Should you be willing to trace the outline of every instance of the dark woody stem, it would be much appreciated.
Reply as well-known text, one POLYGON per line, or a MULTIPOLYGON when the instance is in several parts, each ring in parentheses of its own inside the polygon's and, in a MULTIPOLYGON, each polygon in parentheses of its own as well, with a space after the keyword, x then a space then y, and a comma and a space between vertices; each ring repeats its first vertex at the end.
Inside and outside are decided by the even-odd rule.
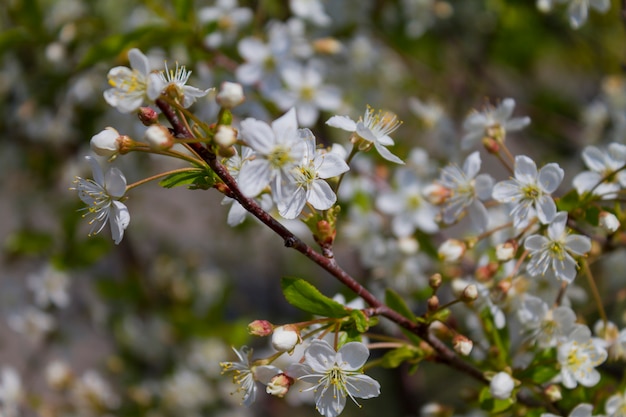
MULTIPOLYGON (((489 383, 481 371, 458 357, 455 352, 428 331, 428 324, 415 323, 384 304, 338 265, 333 258, 327 258, 310 247, 261 208, 254 200, 243 195, 234 179, 225 167, 218 160, 216 155, 200 143, 189 143, 188 145, 203 159, 208 163, 210 167, 224 183, 228 188, 227 195, 237 201, 248 211, 282 238, 286 247, 292 248, 298 251, 328 272, 372 307, 374 313, 385 317, 418 336, 431 346, 437 354, 436 361, 446 364, 484 383, 489 383)), ((155 102, 171 124, 177 137, 191 138, 194 137, 180 120, 170 105, 163 100, 159 99, 155 102)))

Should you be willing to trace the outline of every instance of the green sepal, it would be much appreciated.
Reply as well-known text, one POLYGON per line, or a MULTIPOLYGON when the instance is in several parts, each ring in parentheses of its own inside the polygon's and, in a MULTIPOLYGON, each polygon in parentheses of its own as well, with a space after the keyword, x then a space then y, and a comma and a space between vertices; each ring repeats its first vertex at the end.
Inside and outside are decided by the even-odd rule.
POLYGON ((369 327, 369 318, 360 310, 350 310, 350 317, 354 323, 356 330, 360 333, 364 333, 368 331, 369 327))
POLYGON ((351 314, 341 303, 337 302, 330 298, 325 296, 311 284, 302 279, 287 277, 281 278, 281 287, 286 300, 292 305, 306 312, 326 317, 337 318, 342 318, 351 314))
POLYGON ((489 387, 484 387, 481 391, 479 397, 479 402, 482 409, 487 411, 492 414, 496 414, 501 413, 509 409, 515 402, 514 398, 503 399, 497 399, 492 397, 489 387))
POLYGON ((428 322, 431 323, 435 321, 438 321, 444 323, 447 321, 451 313, 450 309, 445 308, 428 315, 428 322))
POLYGON ((423 357, 423 352, 416 348, 409 345, 405 345, 401 347, 390 351, 385 354, 382 358, 381 362, 381 366, 385 368, 396 368, 403 363, 407 362, 415 364, 420 361, 423 357))
POLYGON ((212 188, 215 184, 217 180, 215 173, 211 170, 198 168, 182 172, 179 172, 169 175, 159 182, 159 185, 165 188, 171 188, 184 185, 193 190, 198 189, 202 189, 204 190, 212 188))

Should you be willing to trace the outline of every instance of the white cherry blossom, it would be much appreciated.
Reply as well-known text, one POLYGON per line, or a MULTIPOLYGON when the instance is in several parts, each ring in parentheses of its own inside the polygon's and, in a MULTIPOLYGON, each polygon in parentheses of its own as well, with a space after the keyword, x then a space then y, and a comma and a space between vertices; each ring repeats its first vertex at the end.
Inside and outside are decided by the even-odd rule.
POLYGON ((505 99, 495 108, 489 105, 486 109, 481 112, 474 112, 467 117, 464 122, 463 127, 466 133, 461 140, 462 149, 470 149, 479 143, 486 136, 491 137, 503 143, 507 133, 520 130, 530 123, 530 118, 526 117, 515 118, 511 118, 515 105, 515 101, 510 98, 505 99))
POLYGON ((99 233, 109 221, 112 235, 115 244, 119 244, 130 221, 130 216, 127 207, 119 200, 124 197, 126 190, 126 179, 122 172, 116 167, 112 167, 105 174, 95 158, 88 156, 84 158, 92 165, 93 179, 85 179, 78 177, 74 180, 75 185, 72 189, 77 191, 79 197, 87 206, 85 215, 90 217, 89 222, 91 226, 90 235, 99 233))
POLYGON ((380 385, 376 380, 362 373, 361 369, 369 356, 369 351, 365 345, 359 342, 349 342, 342 346, 339 351, 335 351, 327 341, 316 339, 311 342, 304 355, 305 363, 291 365, 287 373, 301 381, 313 384, 314 385, 306 390, 313 390, 317 409, 320 414, 326 417, 336 417, 343 411, 348 395, 356 404, 356 398, 366 399, 375 397, 380 394, 380 385))
POLYGON ((527 270, 531 276, 545 275, 547 272, 560 280, 570 283, 574 280, 576 273, 577 263, 573 256, 582 256, 591 250, 591 240, 586 236, 575 234, 569 234, 566 229, 567 216, 567 212, 559 212, 548 227, 547 231, 548 237, 541 235, 532 235, 526 238, 524 243, 525 247, 530 253, 530 260, 527 266, 527 270))
POLYGON ((520 155, 515 158, 514 179, 498 182, 493 188, 493 198, 499 202, 511 204, 513 207, 510 212, 515 228, 522 228, 528 225, 529 221, 536 216, 544 224, 550 224, 556 215, 556 205, 551 196, 561 183, 565 172, 555 163, 549 163, 538 171, 535 162, 527 156, 520 155))
POLYGON ((624 392, 615 394, 608 398, 605 404, 605 410, 607 414, 607 417, 626 417, 626 392, 624 392))
POLYGON ((363 117, 355 121, 346 116, 333 116, 325 123, 330 126, 342 129, 350 132, 354 132, 358 138, 363 140, 365 145, 365 150, 369 150, 369 147, 374 146, 379 154, 388 161, 400 164, 405 164, 400 158, 390 152, 386 147, 394 145, 394 141, 389 135, 395 131, 401 124, 396 115, 392 113, 380 111, 377 112, 372 108, 368 106, 363 117))
POLYGON ((607 353, 601 345, 600 341, 592 339, 590 329, 586 326, 578 324, 568 337, 568 340, 559 346, 557 352, 557 359, 561 366, 561 370, 560 374, 563 384, 566 388, 573 389, 579 384, 586 387, 591 387, 596 385, 600 381, 601 375, 595 368, 604 362, 607 358, 607 353))
POLYGON ((626 146, 618 143, 611 143, 605 150, 592 146, 586 147, 582 153, 582 157, 589 170, 580 173, 574 177, 573 184, 577 191, 581 195, 590 192, 605 199, 615 198, 617 191, 626 186, 626 171, 620 171, 626 164, 626 146))
POLYGON ((318 210, 326 210, 332 207, 337 198, 335 193, 325 179, 335 177, 349 170, 347 163, 336 153, 316 149, 315 138, 309 129, 300 129, 302 139, 306 145, 304 157, 301 163, 293 169, 296 188, 291 196, 277 204, 280 215, 288 219, 296 218, 301 212, 307 202, 318 210))
POLYGON ((112 87, 104 92, 104 97, 108 104, 116 108, 123 113, 129 113, 138 109, 146 100, 152 101, 159 97, 161 91, 162 83, 159 74, 151 71, 149 59, 139 50, 134 48, 129 51, 128 56, 131 68, 120 66, 114 67, 109 71, 107 75, 109 83, 112 87))

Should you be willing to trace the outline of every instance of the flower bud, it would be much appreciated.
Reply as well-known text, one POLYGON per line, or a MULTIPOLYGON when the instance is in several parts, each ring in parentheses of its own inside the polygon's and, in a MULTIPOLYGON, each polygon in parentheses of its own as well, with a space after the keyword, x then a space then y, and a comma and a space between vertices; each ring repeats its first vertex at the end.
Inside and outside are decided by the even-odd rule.
POLYGON ((139 119, 144 126, 150 126, 158 123, 158 116, 157 112, 153 109, 149 107, 140 107, 137 114, 139 119))
POLYGON ((512 259, 517 251, 518 247, 518 244, 516 240, 511 239, 503 243, 496 246, 496 257, 498 261, 502 262, 506 262, 512 259))
POLYGON ((274 376, 266 386, 266 392, 271 395, 278 396, 276 397, 282 398, 286 395, 290 387, 294 383, 294 379, 283 373, 281 373, 274 376))
POLYGON ((599 226, 608 233, 613 233, 617 231, 620 227, 620 223, 617 217, 613 214, 609 212, 602 211, 599 216, 599 226))
POLYGON ((560 387, 556 385, 552 384, 544 388, 544 392, 547 398, 552 402, 556 402, 561 400, 562 399, 562 395, 560 387))
POLYGON ((428 185, 424 188, 422 193, 427 200, 429 202, 434 205, 440 205, 444 203, 451 195, 451 190, 437 183, 432 184, 428 185))
POLYGON ((459 354, 463 356, 468 356, 471 352, 473 348, 473 343, 470 339, 462 335, 458 334, 454 336, 452 343, 454 350, 459 354))
POLYGON ((273 325, 269 321, 265 320, 255 320, 248 325, 248 330, 249 334, 262 337, 269 336, 273 331, 273 325))
POLYGON ((217 131, 214 136, 214 140, 216 144, 222 148, 227 148, 235 144, 237 137, 237 133, 235 129, 230 126, 224 125, 219 125, 217 131))
POLYGON ((478 291, 476 285, 472 284, 468 285, 467 285, 461 294, 460 299, 464 302, 471 302, 477 299, 478 297, 478 291))
POLYGON ((45 378, 49 386, 53 388, 58 390, 62 390, 67 388, 71 385, 73 377, 71 370, 65 362, 58 360, 54 360, 48 364, 45 370, 45 378))
POLYGON ((442 278, 441 274, 437 273, 436 273, 429 277, 429 286, 434 290, 436 290, 441 286, 442 282, 442 278))
POLYGON ((419 243, 414 237, 409 236, 403 237, 398 239, 398 248, 402 254, 407 255, 411 255, 417 252, 419 248, 419 243))
POLYGON ((293 350, 297 344, 301 342, 299 331, 296 326, 290 325, 286 325, 284 326, 280 326, 275 328, 273 333, 271 342, 274 349, 280 352, 289 352, 293 350))
POLYGON ((339 41, 334 38, 327 37, 325 38, 318 39, 313 42, 313 47, 315 51, 322 54, 326 54, 333 55, 339 53, 342 49, 342 45, 339 41))
POLYGON ((219 105, 225 108, 231 109, 236 106, 242 103, 245 99, 242 86, 237 83, 227 82, 223 82, 221 85, 220 90, 216 97, 216 100, 219 105))
POLYGON ((144 136, 151 148, 158 150, 163 150, 171 148, 173 146, 174 142, 173 138, 169 131, 165 126, 159 125, 151 125, 146 131, 144 136))
POLYGON ((433 295, 434 296, 429 297, 427 301, 427 307, 429 312, 434 312, 438 310, 440 305, 439 300, 437 296, 433 295))
POLYGON ((485 282, 491 280, 498 270, 500 265, 496 262, 490 262, 485 265, 481 266, 476 269, 475 276, 477 280, 481 282, 485 282))
POLYGON ((490 384, 490 392, 493 398, 500 399, 504 400, 510 398, 512 392, 515 386, 515 383, 513 379, 508 373, 504 372, 499 372, 492 377, 490 384))
POLYGON ((459 240, 455 239, 448 239, 439 247, 438 252, 439 258, 446 262, 454 262, 460 260, 466 251, 466 247, 465 243, 459 240))
POLYGON ((110 157, 117 155, 120 150, 121 140, 121 136, 117 130, 111 127, 108 127, 103 130, 91 138, 90 144, 91 148, 97 155, 110 157))

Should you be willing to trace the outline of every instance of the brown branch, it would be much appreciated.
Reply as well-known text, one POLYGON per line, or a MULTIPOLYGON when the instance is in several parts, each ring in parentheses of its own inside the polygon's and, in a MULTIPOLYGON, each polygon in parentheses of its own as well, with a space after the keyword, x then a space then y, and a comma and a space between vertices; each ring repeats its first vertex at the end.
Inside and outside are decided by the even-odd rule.
MULTIPOLYGON (((295 249, 324 269, 366 302, 378 313, 418 336, 431 346, 438 354, 437 361, 445 364, 466 374, 483 383, 488 383, 481 370, 460 359, 456 353, 428 331, 428 324, 420 323, 415 323, 384 304, 338 265, 333 258, 328 258, 316 251, 296 236, 264 210, 252 199, 242 194, 235 180, 224 166, 218 160, 215 154, 203 145, 199 143, 194 143, 193 150, 208 163, 211 168, 229 189, 229 196, 233 198, 238 202, 248 211, 282 238, 285 246, 295 249)), ((160 99, 155 102, 171 124, 177 136, 192 137, 189 131, 179 119, 168 103, 160 99)))

